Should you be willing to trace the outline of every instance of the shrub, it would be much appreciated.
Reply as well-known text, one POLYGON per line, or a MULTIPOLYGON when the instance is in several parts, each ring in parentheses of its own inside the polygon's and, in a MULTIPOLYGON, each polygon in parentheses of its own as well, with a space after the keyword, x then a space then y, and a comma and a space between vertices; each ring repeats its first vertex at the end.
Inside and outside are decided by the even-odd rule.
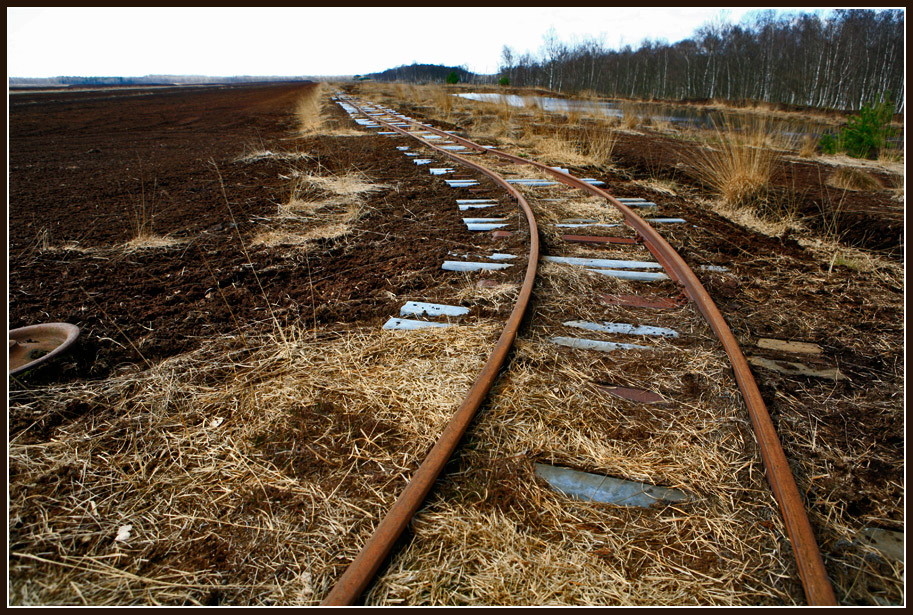
POLYGON ((836 154, 838 145, 836 137, 832 134, 824 134, 819 141, 819 148, 821 149, 822 153, 831 155, 836 154))
POLYGON ((501 77, 498 82, 500 86, 508 86, 510 83, 509 78, 505 76, 506 77, 501 77))
POLYGON ((459 82, 459 76, 455 71, 451 71, 449 75, 448 75, 446 79, 446 83, 451 84, 455 84, 459 82))
POLYGON ((894 105, 890 98, 886 97, 884 101, 873 106, 864 105, 859 114, 849 118, 847 126, 842 129, 841 136, 842 148, 851 156, 861 158, 873 158, 887 144, 887 139, 894 131, 888 126, 892 118, 894 105))
POLYGON ((864 105, 858 115, 854 115, 849 118, 846 126, 842 128, 839 137, 829 134, 822 136, 818 144, 823 154, 834 154, 842 150, 852 157, 861 158, 874 158, 885 149, 888 138, 894 134, 894 130, 889 124, 893 116, 894 103, 887 95, 883 102, 873 105, 864 105))

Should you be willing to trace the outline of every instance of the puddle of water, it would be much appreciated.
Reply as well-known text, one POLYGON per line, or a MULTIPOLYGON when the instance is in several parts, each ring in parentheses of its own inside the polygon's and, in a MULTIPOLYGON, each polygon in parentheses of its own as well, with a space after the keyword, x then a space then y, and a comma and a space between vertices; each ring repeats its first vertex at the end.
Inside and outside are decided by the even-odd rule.
MULTIPOLYGON (((538 96, 521 97, 516 95, 492 93, 462 93, 453 95, 471 100, 522 108, 536 106, 546 111, 566 114, 573 112, 623 119, 629 114, 633 114, 642 120, 668 123, 674 126, 685 126, 710 129, 725 125, 725 113, 713 110, 709 111, 672 105, 624 103, 601 101, 591 101, 538 96)), ((808 136, 820 137, 825 134, 834 134, 839 130, 835 126, 806 119, 798 120, 770 120, 771 130, 781 133, 785 137, 798 141, 808 136)), ((889 140, 893 143, 902 143, 902 136, 895 136, 889 140)))
POLYGON ((626 112, 633 113, 642 118, 649 118, 654 121, 664 121, 672 123, 686 123, 707 127, 711 125, 707 112, 685 110, 673 111, 673 107, 640 106, 632 104, 626 104, 623 109, 617 102, 589 101, 536 96, 526 97, 493 93, 462 93, 455 95, 471 100, 507 105, 520 108, 534 105, 546 111, 564 113, 573 112, 599 114, 609 117, 624 118, 626 112))

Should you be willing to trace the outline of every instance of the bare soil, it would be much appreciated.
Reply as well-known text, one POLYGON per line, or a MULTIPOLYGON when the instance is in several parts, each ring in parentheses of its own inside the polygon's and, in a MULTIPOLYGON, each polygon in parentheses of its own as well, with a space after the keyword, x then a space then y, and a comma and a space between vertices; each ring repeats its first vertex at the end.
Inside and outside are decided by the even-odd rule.
POLYGON ((428 173, 390 153, 389 143, 375 137, 337 138, 316 137, 297 141, 296 146, 320 165, 324 174, 358 173, 399 187, 395 193, 371 204, 358 232, 307 252, 250 245, 257 228, 289 198, 291 163, 267 157, 245 162, 244 155, 260 151, 286 151, 295 133, 294 103, 304 86, 284 85, 192 89, 157 92, 20 94, 11 100, 9 257, 10 261, 9 327, 13 328, 46 321, 69 321, 83 329, 77 346, 65 361, 30 375, 44 382, 105 377, 122 364, 150 363, 195 347, 201 337, 230 333, 241 323, 303 320, 307 326, 383 322, 400 307, 394 297, 448 278, 439 268, 448 251, 459 248, 471 236, 456 216, 439 216, 453 207, 449 188, 410 185, 428 173), (129 250, 124 246, 136 236, 136 220, 143 210, 154 235, 179 241, 172 247, 129 250))

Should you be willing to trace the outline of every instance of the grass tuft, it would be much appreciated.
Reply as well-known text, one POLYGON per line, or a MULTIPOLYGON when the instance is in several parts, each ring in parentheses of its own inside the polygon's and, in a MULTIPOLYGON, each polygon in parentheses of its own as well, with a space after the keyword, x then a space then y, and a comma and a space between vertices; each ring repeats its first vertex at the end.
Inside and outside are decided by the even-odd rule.
POLYGON ((828 179, 826 183, 831 186, 839 189, 857 191, 878 191, 885 188, 877 178, 863 170, 857 168, 845 167, 841 167, 834 172, 828 179))
POLYGON ((311 134, 317 132, 320 128, 323 122, 322 101, 323 87, 323 83, 319 83, 308 89, 299 99, 296 106, 296 115, 299 126, 299 131, 303 134, 311 134))
POLYGON ((769 136, 766 122, 758 120, 754 121, 743 121, 736 123, 727 121, 722 128, 716 130, 711 142, 699 151, 693 167, 697 178, 714 192, 720 195, 728 206, 735 209, 764 210, 768 201, 770 182, 775 167, 779 159, 779 153, 768 145, 769 136))

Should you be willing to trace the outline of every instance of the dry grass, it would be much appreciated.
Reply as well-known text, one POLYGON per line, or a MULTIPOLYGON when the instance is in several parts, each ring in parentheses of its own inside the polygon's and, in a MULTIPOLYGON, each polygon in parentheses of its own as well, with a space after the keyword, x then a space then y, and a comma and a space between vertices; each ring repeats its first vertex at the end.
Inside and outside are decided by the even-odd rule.
POLYGON ((871 171, 877 171, 900 178, 905 177, 905 169, 903 158, 886 157, 875 160, 870 160, 862 158, 854 158, 844 154, 819 156, 816 161, 827 165, 838 167, 848 167, 871 171))
MULTIPOLYGON (((790 573, 790 554, 783 551, 783 529, 776 518, 741 402, 731 382, 725 357, 711 342, 696 313, 681 316, 707 344, 683 350, 661 344, 662 366, 650 379, 650 387, 666 391, 678 390, 689 372, 707 375, 705 394, 690 399, 680 396, 676 405, 638 411, 630 404, 601 395, 592 387, 596 381, 625 382, 644 357, 581 352, 572 358, 543 339, 552 332, 540 319, 517 343, 514 358, 469 438, 440 495, 433 497, 413 523, 414 536, 369 593, 371 604, 504 605, 588 605, 747 604, 792 602, 779 577, 790 573), (531 470, 535 461, 681 488, 696 496, 690 503, 646 511, 570 500, 536 481, 531 470)), ((593 291, 593 276, 547 263, 538 295, 537 311, 578 315, 568 301, 576 287, 593 291)))
POLYGON ((443 86, 431 86, 429 89, 430 98, 432 103, 445 120, 451 117, 454 110, 454 97, 452 92, 443 86))
POLYGON ((780 237, 789 230, 800 231, 805 229, 797 218, 788 216, 782 217, 774 217, 762 215, 759 211, 743 207, 734 207, 724 200, 717 199, 698 201, 698 203, 710 208, 716 213, 728 219, 736 224, 762 233, 771 237, 780 237))
POLYGON ((880 181, 875 177, 866 171, 856 168, 842 167, 838 169, 827 178, 826 183, 831 186, 842 190, 865 191, 879 191, 884 188, 880 181))
POLYGON ((344 174, 334 174, 324 175, 305 170, 294 173, 294 185, 290 201, 298 200, 302 194, 316 188, 336 195, 350 197, 384 189, 386 185, 374 183, 361 172, 355 171, 344 174))
POLYGON ((643 124, 643 118, 640 117, 638 107, 631 103, 623 102, 619 104, 619 108, 622 112, 621 124, 626 128, 630 130, 635 130, 643 124))
POLYGON ((843 265, 855 271, 867 274, 871 279, 875 280, 888 287, 893 286, 899 288, 903 288, 905 274, 903 264, 894 259, 884 257, 872 252, 855 248, 841 244, 835 240, 818 237, 800 238, 799 242, 802 246, 815 254, 820 261, 830 263, 830 268, 839 265, 843 265))
POLYGON ((458 290, 449 301, 456 305, 472 305, 485 308, 493 311, 512 310, 520 290, 518 284, 502 283, 492 287, 480 287, 475 279, 470 278, 464 286, 458 290))
POLYGON ((608 204, 605 199, 593 196, 574 196, 539 204, 536 208, 536 218, 540 226, 544 227, 572 218, 579 218, 594 219, 602 223, 622 223, 623 217, 616 208, 608 204))
POLYGON ((617 134, 607 125, 596 125, 588 127, 585 132, 585 150, 588 156, 598 165, 604 165, 609 163, 617 140, 617 134))
POLYGON ((586 157, 579 151, 576 139, 565 131, 552 131, 543 135, 534 135, 524 144, 534 150, 536 157, 552 164, 560 163, 578 166, 586 163, 586 157))
POLYGON ((309 170, 292 170, 292 180, 288 200, 280 205, 276 216, 270 225, 258 232, 252 240, 252 244, 269 246, 290 245, 305 247, 314 240, 338 238, 349 234, 357 221, 363 218, 369 210, 362 197, 372 192, 385 189, 385 185, 372 183, 365 175, 356 172, 337 175, 321 175, 309 170))
POLYGON ((879 152, 877 161, 886 165, 892 165, 903 164, 904 156, 904 150, 891 147, 885 147, 879 152))
POLYGON ((300 133, 304 135, 318 132, 324 120, 322 105, 322 99, 324 95, 324 85, 321 81, 313 87, 307 90, 299 99, 296 104, 296 115, 298 122, 300 133))
POLYGON ((814 135, 808 135, 802 139, 798 153, 800 157, 807 158, 813 158, 817 156, 817 149, 818 141, 814 135))
POLYGON ((635 184, 641 185, 657 192, 667 195, 673 196, 677 195, 680 189, 677 183, 672 180, 657 178, 652 178, 645 180, 633 180, 635 184))
POLYGON ((10 412, 19 425, 33 425, 14 434, 10 443, 10 603, 18 605, 87 604, 198 604, 216 601, 229 604, 312 604, 319 600, 395 495, 460 401, 480 368, 497 330, 481 325, 403 334, 383 331, 313 332, 294 328, 209 340, 200 350, 162 362, 145 371, 67 387, 12 394, 10 412), (45 438, 31 432, 73 407, 79 415, 45 438))
POLYGON ((694 163, 695 174, 709 189, 720 195, 728 206, 734 209, 745 209, 757 212, 763 211, 767 203, 770 180, 779 158, 779 153, 768 145, 769 132, 764 121, 738 125, 728 124, 716 131, 712 143, 699 150, 694 163))
POLYGON ((308 153, 297 151, 293 152, 283 151, 274 151, 263 148, 251 148, 248 152, 236 159, 236 162, 245 163, 252 163, 265 160, 283 162, 296 162, 312 158, 308 153))
POLYGON ((550 162, 578 166, 604 166, 610 163, 617 137, 616 131, 604 123, 590 123, 580 128, 550 129, 541 131, 533 129, 528 132, 528 141, 519 143, 534 150, 536 155, 550 162))
POLYGON ((128 252, 133 252, 148 249, 155 249, 170 248, 186 244, 188 240, 169 236, 163 236, 155 235, 150 233, 142 236, 133 238, 124 245, 124 249, 128 252))

